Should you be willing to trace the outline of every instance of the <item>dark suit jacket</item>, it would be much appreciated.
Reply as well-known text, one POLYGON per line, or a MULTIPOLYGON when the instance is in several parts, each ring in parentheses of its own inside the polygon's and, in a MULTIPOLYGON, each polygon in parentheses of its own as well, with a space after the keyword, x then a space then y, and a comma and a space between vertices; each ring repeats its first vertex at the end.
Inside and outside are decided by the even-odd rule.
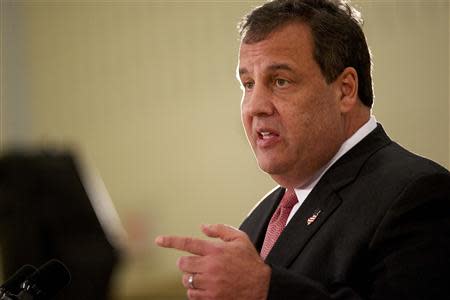
MULTIPOLYGON (((272 272, 268 299, 375 299, 379 300, 424 299, 450 299, 450 176, 447 170, 430 161, 412 154, 390 140, 380 125, 376 129, 336 162, 324 175, 286 227, 266 259, 266 263, 272 267, 272 272), (313 223, 307 226, 307 220, 318 208, 321 212, 313 223)), ((268 223, 284 192, 283 188, 278 188, 261 201, 242 224, 241 229, 247 233, 258 250, 260 251, 268 223)))

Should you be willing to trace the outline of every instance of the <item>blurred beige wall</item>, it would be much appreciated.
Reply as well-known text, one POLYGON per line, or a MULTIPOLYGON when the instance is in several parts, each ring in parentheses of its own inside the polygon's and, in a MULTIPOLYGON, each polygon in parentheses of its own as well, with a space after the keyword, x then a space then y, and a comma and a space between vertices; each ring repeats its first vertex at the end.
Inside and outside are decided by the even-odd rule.
MULTIPOLYGON (((199 235, 199 224, 222 222, 237 226, 260 197, 275 185, 272 181, 258 170, 241 128, 239 111, 240 89, 234 76, 239 42, 235 27, 240 17, 258 1, 125 1, 1 0, 1 80, 0 147, 3 152, 15 144, 47 144, 74 147, 99 170, 131 238, 133 251, 116 278, 117 299, 130 299, 135 295, 162 300, 164 295, 177 295, 181 289, 175 262, 180 253, 157 249, 153 244, 154 237, 161 233, 199 235)), ((450 130, 449 125, 450 102, 449 21, 450 9, 447 1, 391 1, 357 1, 366 19, 365 31, 374 56, 375 106, 374 113, 393 138, 416 153, 429 157, 449 167, 450 130)))
POLYGON ((360 1, 366 21, 365 30, 374 58, 374 83, 376 100, 374 110, 378 120, 386 127, 390 136, 407 148, 417 153, 431 158, 448 167, 449 163, 449 91, 448 87, 449 77, 449 1, 396 1, 378 0, 376 1, 360 1))

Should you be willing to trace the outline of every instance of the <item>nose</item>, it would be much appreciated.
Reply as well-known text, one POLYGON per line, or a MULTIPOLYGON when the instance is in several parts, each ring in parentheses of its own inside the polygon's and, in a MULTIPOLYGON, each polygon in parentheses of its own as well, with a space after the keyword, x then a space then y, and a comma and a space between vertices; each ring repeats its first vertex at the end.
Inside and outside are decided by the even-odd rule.
POLYGON ((275 110, 273 103, 272 93, 268 88, 263 85, 259 85, 255 84, 251 92, 244 92, 241 105, 242 114, 248 116, 269 116, 273 114, 275 110))

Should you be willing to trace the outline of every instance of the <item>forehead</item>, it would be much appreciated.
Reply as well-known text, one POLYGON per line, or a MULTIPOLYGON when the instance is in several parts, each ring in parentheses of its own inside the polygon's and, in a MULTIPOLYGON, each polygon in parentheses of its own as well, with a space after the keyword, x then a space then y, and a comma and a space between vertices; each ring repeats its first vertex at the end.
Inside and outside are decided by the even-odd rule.
POLYGON ((307 65, 313 62, 313 46, 312 37, 309 26, 303 23, 297 22, 285 25, 269 34, 266 39, 260 41, 255 43, 241 43, 239 54, 239 74, 251 71, 256 66, 264 68, 271 65, 276 64, 301 65, 307 65))

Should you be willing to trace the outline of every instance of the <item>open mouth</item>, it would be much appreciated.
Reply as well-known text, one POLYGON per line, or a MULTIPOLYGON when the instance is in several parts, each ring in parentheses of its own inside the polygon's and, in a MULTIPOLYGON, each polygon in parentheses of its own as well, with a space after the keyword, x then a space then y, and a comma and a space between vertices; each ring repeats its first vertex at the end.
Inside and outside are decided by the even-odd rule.
POLYGON ((258 137, 259 139, 264 140, 269 140, 275 138, 279 136, 279 134, 273 131, 265 129, 261 130, 259 130, 257 131, 258 137))
POLYGON ((261 131, 263 132, 258 132, 258 134, 260 138, 265 140, 266 139, 271 139, 269 138, 273 137, 277 135, 269 131, 261 131))

